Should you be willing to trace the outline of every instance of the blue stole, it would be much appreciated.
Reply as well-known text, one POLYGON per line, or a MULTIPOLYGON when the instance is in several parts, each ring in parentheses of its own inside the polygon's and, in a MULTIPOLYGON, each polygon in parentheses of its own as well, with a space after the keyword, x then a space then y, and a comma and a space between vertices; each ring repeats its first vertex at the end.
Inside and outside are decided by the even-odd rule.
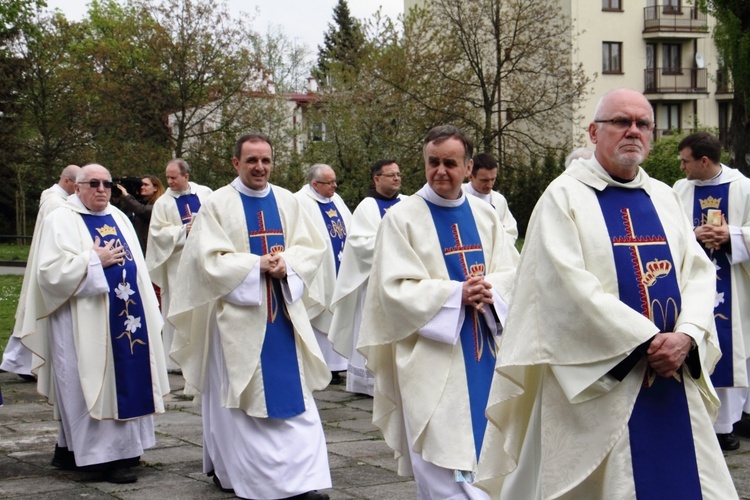
POLYGON ((116 383, 118 419, 128 419, 155 413, 153 394, 148 332, 137 280, 137 267, 132 254, 112 215, 100 215, 80 214, 90 233, 93 240, 97 235, 104 244, 115 239, 115 247, 125 247, 125 258, 122 264, 111 265, 103 269, 109 288, 109 325, 116 383))
MULTIPOLYGON (((644 190, 620 188, 609 186, 597 195, 612 243, 618 282, 619 299, 654 322, 661 332, 673 332, 681 306, 681 298, 671 253, 660 219, 650 198, 644 190)), ((691 499, 702 498, 688 406, 680 368, 674 376, 668 379, 652 375, 648 369, 628 423, 635 488, 638 499, 663 499, 666 493, 670 498, 691 499)))
MULTIPOLYGON (((295 340, 295 332, 283 298, 280 280, 272 278, 267 274, 262 277, 265 282, 266 294, 266 330, 260 357, 268 418, 290 418, 305 412, 305 405, 300 376, 295 340)), ((251 197, 240 193, 243 205, 248 232, 251 253, 259 256, 282 252, 285 247, 283 228, 273 190, 268 195, 262 198, 251 197)))
POLYGON ((318 202, 319 207, 330 239, 335 265, 336 274, 338 274, 341 259, 341 255, 343 250, 347 234, 346 228, 343 220, 338 212, 337 208, 333 202, 325 203, 318 202))
POLYGON ((402 201, 397 197, 391 200, 384 200, 379 198, 375 198, 375 200, 379 209, 380 215, 382 219, 387 211, 394 205, 400 201, 402 201))
MULTIPOLYGON (((719 339, 720 349, 723 354, 710 377, 715 387, 734 387, 732 327, 732 300, 731 269, 727 253, 728 245, 717 250, 703 248, 716 267, 717 281, 716 279, 717 293, 722 298, 714 310, 715 322, 719 339)), ((712 186, 695 186, 693 213, 693 225, 697 227, 706 223, 708 209, 720 209, 725 217, 729 212, 729 183, 712 186)))
MULTIPOLYGON (((496 360, 496 344, 483 316, 470 306, 465 306, 465 315, 460 334, 461 344, 465 366, 476 455, 478 461, 487 424, 485 411, 496 360)), ((450 280, 462 282, 471 277, 485 274, 484 256, 480 238, 468 200, 458 207, 442 207, 425 200, 430 210, 439 240, 450 280)))
POLYGON ((196 194, 185 194, 175 198, 175 200, 180 217, 183 225, 188 223, 199 209, 201 205, 200 200, 196 194))

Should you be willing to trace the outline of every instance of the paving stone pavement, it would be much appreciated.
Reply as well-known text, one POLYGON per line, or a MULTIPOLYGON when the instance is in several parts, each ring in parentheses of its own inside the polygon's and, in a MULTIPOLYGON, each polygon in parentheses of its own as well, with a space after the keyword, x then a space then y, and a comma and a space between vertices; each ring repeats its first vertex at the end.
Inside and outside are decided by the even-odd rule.
MULTIPOLYGON (((200 407, 182 394, 183 381, 179 375, 170 374, 171 393, 165 400, 167 412, 155 417, 157 445, 143 454, 141 467, 137 471, 139 481, 125 486, 93 481, 91 476, 84 473, 60 471, 50 465, 58 428, 50 406, 36 392, 34 384, 26 383, 14 374, 0 373, 0 383, 5 403, 0 409, 0 499, 52 499, 57 500, 80 499, 212 499, 233 498, 233 494, 221 493, 202 472, 202 437, 200 407)), ((325 491, 335 500, 342 499, 407 500, 416 498, 416 487, 413 481, 396 475, 396 462, 378 430, 371 424, 372 398, 344 392, 343 386, 331 386, 315 395, 327 438, 333 488, 325 491)), ((724 454, 742 500, 750 500, 750 439, 743 438, 740 450, 724 454)))

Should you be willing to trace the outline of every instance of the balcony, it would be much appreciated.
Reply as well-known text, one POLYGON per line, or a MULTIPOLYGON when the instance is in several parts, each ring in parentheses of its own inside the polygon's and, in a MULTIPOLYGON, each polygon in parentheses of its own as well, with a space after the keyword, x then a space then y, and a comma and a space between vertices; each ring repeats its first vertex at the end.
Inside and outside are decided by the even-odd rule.
POLYGON ((645 93, 671 94, 707 93, 707 70, 704 68, 653 68, 644 70, 645 82, 645 93))
POLYGON ((684 38, 687 34, 687 38, 700 38, 707 37, 709 33, 707 15, 696 7, 683 6, 679 8, 669 5, 656 5, 644 7, 644 26, 643 33, 645 38, 684 38))
POLYGON ((734 91, 733 84, 731 77, 728 70, 724 69, 720 69, 716 71, 716 93, 718 98, 720 94, 721 96, 731 98, 734 91))

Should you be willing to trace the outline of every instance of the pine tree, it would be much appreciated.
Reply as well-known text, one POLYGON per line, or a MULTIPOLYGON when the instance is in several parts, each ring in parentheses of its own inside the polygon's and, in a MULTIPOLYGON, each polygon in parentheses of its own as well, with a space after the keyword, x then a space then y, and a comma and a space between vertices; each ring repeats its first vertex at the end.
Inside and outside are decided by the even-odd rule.
POLYGON ((329 23, 328 30, 324 36, 324 45, 318 47, 318 63, 315 72, 316 78, 323 84, 327 83, 333 66, 338 65, 356 74, 359 62, 364 52, 365 39, 361 24, 356 18, 352 17, 348 4, 346 0, 339 0, 333 11, 334 16, 333 23, 329 23))

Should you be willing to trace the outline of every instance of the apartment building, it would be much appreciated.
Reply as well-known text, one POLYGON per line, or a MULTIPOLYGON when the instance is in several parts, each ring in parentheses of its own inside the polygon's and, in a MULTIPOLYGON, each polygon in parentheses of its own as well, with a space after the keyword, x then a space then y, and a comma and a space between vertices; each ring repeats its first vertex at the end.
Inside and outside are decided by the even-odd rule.
MULTIPOLYGON (((582 103, 582 119, 574 121, 571 133, 574 138, 589 126, 598 97, 611 88, 629 87, 643 92, 654 108, 656 124, 655 138, 677 131, 691 131, 696 124, 718 128, 720 138, 725 139, 731 116, 732 86, 727 72, 722 66, 711 35, 716 20, 700 11, 690 0, 557 0, 563 14, 571 24, 574 49, 571 64, 582 64, 588 76, 593 79, 591 99, 582 103)), ((405 13, 411 6, 428 4, 433 0, 404 0, 405 13)))

